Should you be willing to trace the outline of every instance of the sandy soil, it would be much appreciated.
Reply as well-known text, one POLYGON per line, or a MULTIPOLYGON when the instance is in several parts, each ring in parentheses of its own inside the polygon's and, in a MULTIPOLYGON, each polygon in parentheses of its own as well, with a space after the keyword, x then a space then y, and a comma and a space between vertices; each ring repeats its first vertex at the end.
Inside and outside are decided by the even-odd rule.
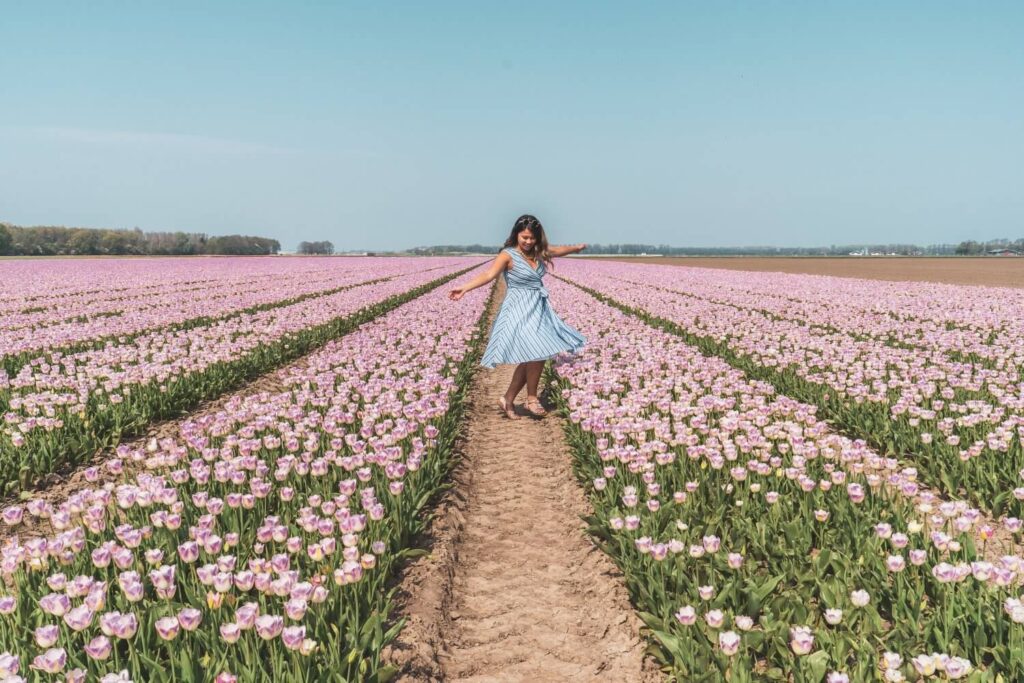
POLYGON ((402 668, 401 681, 607 681, 624 682, 661 680, 655 666, 644 658, 645 645, 639 635, 640 623, 628 601, 621 577, 611 560, 588 541, 580 516, 590 512, 582 492, 575 482, 559 417, 552 414, 540 420, 527 416, 520 407, 520 420, 509 420, 501 414, 495 402, 509 384, 512 367, 502 367, 494 371, 480 370, 473 382, 467 408, 467 427, 453 489, 441 506, 429 538, 431 554, 410 566, 402 583, 401 612, 410 621, 386 656, 402 668))
POLYGON ((826 258, 800 257, 602 257, 594 260, 614 260, 639 263, 727 269, 746 271, 797 273, 896 281, 923 281, 955 284, 1024 287, 1024 257, 961 258, 839 257, 826 258))

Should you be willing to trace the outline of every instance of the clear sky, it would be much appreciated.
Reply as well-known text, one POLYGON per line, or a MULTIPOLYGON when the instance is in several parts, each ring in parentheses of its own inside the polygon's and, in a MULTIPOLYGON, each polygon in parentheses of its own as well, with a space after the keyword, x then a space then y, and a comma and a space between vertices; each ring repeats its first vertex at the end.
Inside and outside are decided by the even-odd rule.
POLYGON ((858 242, 939 242, 1024 236, 1024 2, 442 2, 39 2, 4 2, 0 11, 0 220, 20 223, 260 234, 278 238, 287 250, 302 240, 330 239, 340 249, 389 249, 420 245, 502 241, 516 216, 527 211, 541 217, 553 242, 641 242, 699 246, 844 244, 858 242))

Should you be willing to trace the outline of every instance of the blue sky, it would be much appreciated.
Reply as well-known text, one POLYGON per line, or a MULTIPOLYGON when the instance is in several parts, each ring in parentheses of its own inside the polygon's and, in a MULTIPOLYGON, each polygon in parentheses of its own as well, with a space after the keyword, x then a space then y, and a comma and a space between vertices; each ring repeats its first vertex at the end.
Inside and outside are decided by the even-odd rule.
POLYGON ((54 224, 269 235, 291 249, 300 240, 331 239, 339 249, 386 249, 438 243, 500 242, 519 213, 538 214, 554 242, 642 242, 687 245, 809 245, 899 241, 927 243, 1024 235, 1024 3, 572 2, 229 2, 43 2, 3 3, 0 24, 0 219, 19 224, 54 224))

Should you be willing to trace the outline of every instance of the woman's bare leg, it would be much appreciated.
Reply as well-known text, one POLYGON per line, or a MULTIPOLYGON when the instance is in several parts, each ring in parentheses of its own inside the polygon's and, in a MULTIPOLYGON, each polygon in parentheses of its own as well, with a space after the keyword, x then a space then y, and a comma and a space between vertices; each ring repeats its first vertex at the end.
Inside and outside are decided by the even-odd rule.
POLYGON ((543 369, 545 361, 532 361, 526 364, 526 376, 527 400, 529 401, 537 398, 539 382, 543 369))
POLYGON ((517 366, 512 377, 509 387, 505 395, 506 404, 511 408, 517 396, 527 382, 527 363, 520 363, 517 366))

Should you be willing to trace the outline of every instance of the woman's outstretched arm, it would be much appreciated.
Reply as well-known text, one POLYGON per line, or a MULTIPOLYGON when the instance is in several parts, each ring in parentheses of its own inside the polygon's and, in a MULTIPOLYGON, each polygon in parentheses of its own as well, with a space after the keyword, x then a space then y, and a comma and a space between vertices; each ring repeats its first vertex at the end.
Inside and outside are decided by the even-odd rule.
POLYGON ((575 253, 579 253, 585 249, 587 245, 585 244, 578 244, 571 246, 551 246, 548 250, 552 257, 557 257, 564 256, 575 253))
POLYGON ((494 280, 504 270, 511 261, 511 257, 503 250, 495 259, 488 270, 468 282, 449 291, 449 298, 454 301, 458 301, 467 292, 471 290, 484 285, 494 280))

